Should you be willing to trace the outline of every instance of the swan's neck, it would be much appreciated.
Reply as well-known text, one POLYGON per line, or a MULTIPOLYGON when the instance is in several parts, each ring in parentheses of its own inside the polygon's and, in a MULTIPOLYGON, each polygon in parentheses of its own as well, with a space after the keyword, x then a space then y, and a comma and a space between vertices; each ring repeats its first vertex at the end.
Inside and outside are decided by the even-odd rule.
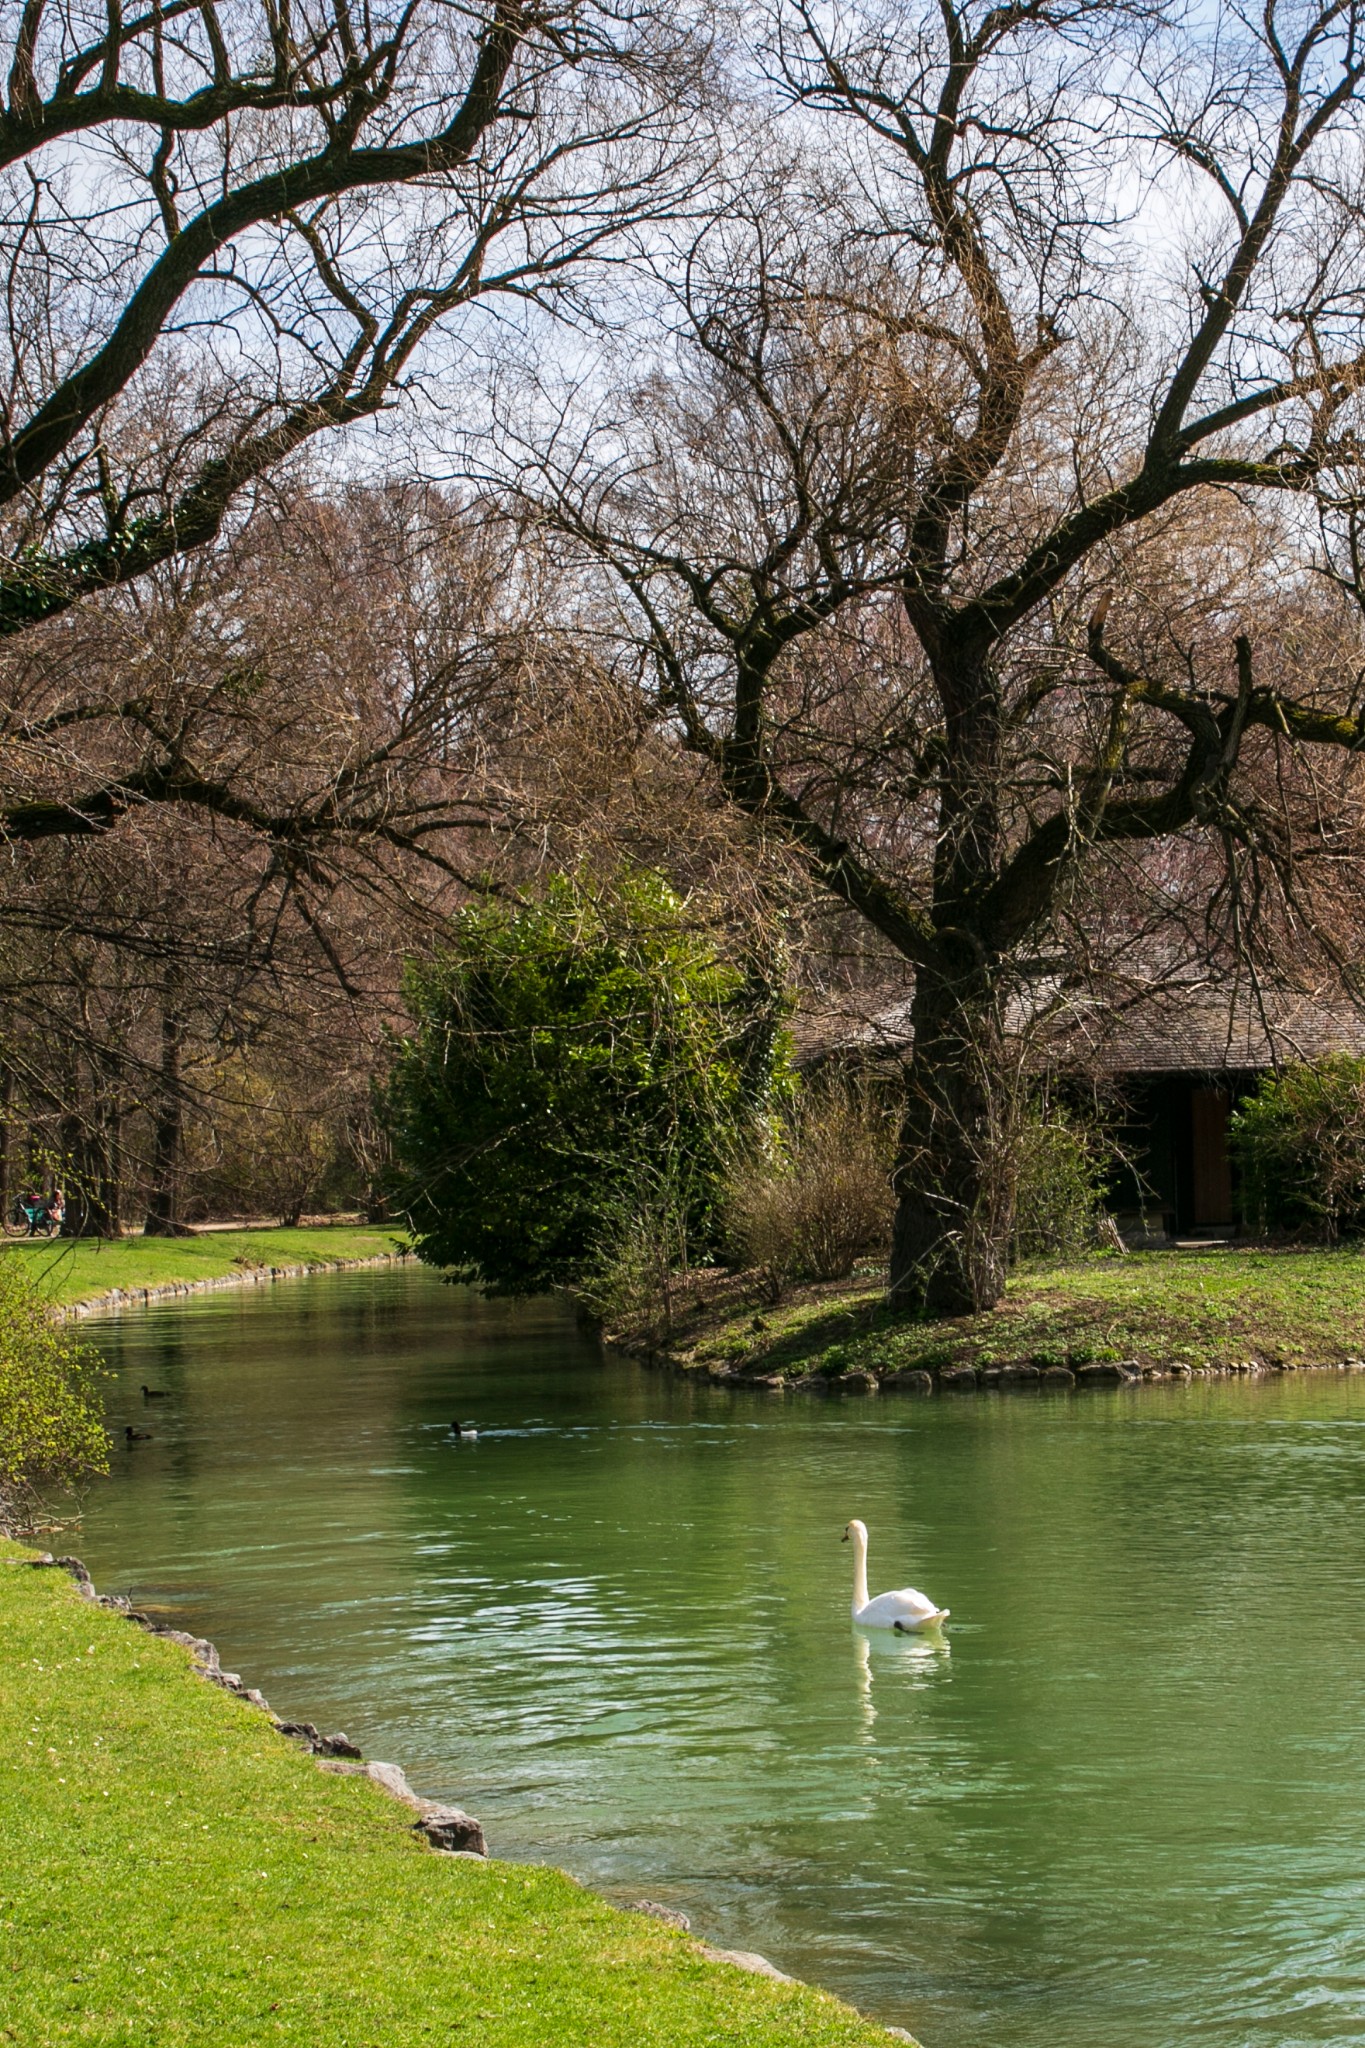
POLYGON ((869 1600, 867 1574, 867 1544, 860 1532, 855 1531, 852 1538, 854 1546, 854 1574, 853 1609, 855 1613, 867 1605, 869 1600))

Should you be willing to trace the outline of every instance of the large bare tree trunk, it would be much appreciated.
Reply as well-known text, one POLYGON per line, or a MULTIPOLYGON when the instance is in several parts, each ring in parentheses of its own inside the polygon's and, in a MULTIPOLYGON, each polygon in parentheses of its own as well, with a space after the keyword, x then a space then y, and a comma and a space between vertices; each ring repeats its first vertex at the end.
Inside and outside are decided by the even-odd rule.
MULTIPOLYGON (((993 1307, 1003 1292, 1013 1213, 1011 1123, 996 963, 980 924, 983 901, 999 870, 1004 736, 1000 689, 992 666, 973 647, 937 646, 933 669, 946 720, 931 912, 935 933, 934 959, 917 967, 907 1102, 893 1184, 897 1195, 889 1287, 891 1304, 951 1317, 993 1307)), ((932 645, 932 626, 920 618, 921 636, 932 645)))
POLYGON ((151 1185, 143 1233, 152 1236, 178 1236, 188 1234, 177 1215, 183 1124, 183 1103, 180 1072, 184 1027, 174 999, 174 990, 168 986, 161 1024, 160 1090, 155 1126, 151 1185))
POLYGON ((116 1238, 120 1233, 120 1191, 117 1167, 121 1120, 116 1109, 101 1117, 93 1109, 88 1117, 74 1116, 65 1119, 62 1131, 62 1150, 66 1165, 64 1188, 66 1212, 60 1235, 73 1238, 116 1238))
POLYGON ((12 1124, 15 1078, 13 1067, 7 1061, 0 1069, 0 1221, 8 1220, 14 1193, 12 1165, 14 1150, 12 1124))
POLYGON ((914 1049, 907 1075, 907 1098, 893 1183, 896 1197, 888 1297, 893 1306, 939 1316, 957 1316, 991 1308, 1003 1294, 1013 1217, 1014 1180, 1008 1108, 1012 1095, 989 978, 978 970, 965 980, 920 972, 913 1007, 914 1049))

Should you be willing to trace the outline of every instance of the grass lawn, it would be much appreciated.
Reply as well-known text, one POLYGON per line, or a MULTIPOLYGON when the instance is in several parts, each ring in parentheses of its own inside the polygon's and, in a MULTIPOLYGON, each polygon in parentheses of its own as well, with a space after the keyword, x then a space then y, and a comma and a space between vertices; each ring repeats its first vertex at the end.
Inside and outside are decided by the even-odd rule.
POLYGON ((637 1914, 618 1912, 550 1869, 441 1857, 412 1835, 409 1813, 365 1780, 325 1775, 252 1708, 193 1676, 185 1652, 80 1599, 65 1572, 29 1570, 15 1546, 0 1545, 0 2043, 47 2044, 308 2044, 308 2048, 395 2048, 441 2041, 518 2048, 876 2048, 888 2035, 829 1996, 704 1961, 691 1941, 637 1914))
POLYGON ((405 1235, 400 1227, 325 1225, 293 1229, 267 1228, 208 1232, 188 1238, 147 1238, 140 1235, 116 1240, 5 1240, 0 1246, 0 1256, 21 1259, 53 1301, 64 1305, 102 1295, 115 1288, 130 1289, 215 1278, 253 1266, 294 1266, 373 1258, 394 1251, 405 1235))
POLYGON ((677 1326, 671 1350, 699 1365, 726 1364, 754 1374, 941 1369, 950 1366, 1067 1365, 1133 1358, 1145 1367, 1225 1365, 1244 1360, 1307 1366, 1365 1356, 1365 1250, 1234 1248, 1093 1255, 1073 1264, 1026 1267, 1012 1275, 1004 1302, 990 1314, 929 1323, 891 1315, 882 1303, 883 1274, 796 1290, 775 1308, 764 1305, 745 1276, 694 1276, 692 1304, 677 1326))

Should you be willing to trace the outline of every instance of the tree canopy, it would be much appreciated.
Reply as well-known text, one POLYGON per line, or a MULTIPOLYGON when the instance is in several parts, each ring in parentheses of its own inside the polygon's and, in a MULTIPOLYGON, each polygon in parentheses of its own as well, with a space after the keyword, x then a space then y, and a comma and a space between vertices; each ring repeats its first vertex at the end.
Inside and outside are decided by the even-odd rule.
MULTIPOLYGON (((155 1157, 150 1215, 171 1215, 177 1118, 162 1104, 261 1027, 261 991, 282 1017, 319 963, 364 1018, 353 1071, 394 1002, 394 961, 472 897, 625 857, 691 891, 709 861, 749 906, 801 903, 807 987, 836 998, 866 969, 911 1003, 891 1299, 949 1314, 989 1304, 1003 1286, 1023 1111, 1019 1019, 1225 971, 1365 993, 1356 904, 1365 849, 1364 214, 1358 172, 1365 0, 1294 0, 1180 13, 1139 0, 949 0, 902 8, 767 0, 738 14, 569 0, 548 10, 430 0, 355 16, 337 1, 191 0, 162 9, 26 0, 12 20, 4 118, 9 367, 0 383, 0 624, 7 747, 0 814, 10 845, 15 1008, 36 1008, 68 928, 93 968, 49 1004, 91 1074, 127 1073, 125 1017, 155 974, 129 1116, 155 1157), (160 853, 188 841, 206 912, 189 917, 160 853)), ((307 1065, 275 1044, 250 1089, 307 1065)), ((41 1070, 25 1096, 51 1123, 41 1070)))
POLYGON ((1211 909, 1204 959, 1245 949, 1257 923, 1287 953, 1306 929, 1294 881, 1321 853, 1344 854, 1355 809, 1350 776, 1365 735, 1358 694, 1365 219, 1358 188, 1362 9, 1333 1, 1206 17, 1088 2, 823 7, 773 0, 761 56, 772 104, 795 115, 783 148, 752 152, 682 268, 660 277, 658 326, 628 402, 599 382, 562 380, 553 419, 506 417, 498 457, 528 504, 597 583, 614 669, 627 699, 709 767, 723 796, 872 927, 913 976, 913 1030, 891 1275, 892 1299, 951 1315, 990 1305, 1001 1293, 1011 1226, 1009 1023, 1041 975, 1058 991, 1123 966, 1165 971, 1181 915, 1211 909))
POLYGON ((217 535, 237 494, 320 434, 378 415, 416 373, 443 324, 488 300, 559 306, 572 297, 590 260, 669 192, 688 30, 662 37, 648 9, 417 0, 355 9, 344 0, 171 0, 164 5, 15 0, 0 47, 9 93, 0 103, 0 247, 4 254, 5 369, 0 375, 0 636, 10 635, 217 535), (658 93, 658 59, 668 57, 668 92, 658 93))

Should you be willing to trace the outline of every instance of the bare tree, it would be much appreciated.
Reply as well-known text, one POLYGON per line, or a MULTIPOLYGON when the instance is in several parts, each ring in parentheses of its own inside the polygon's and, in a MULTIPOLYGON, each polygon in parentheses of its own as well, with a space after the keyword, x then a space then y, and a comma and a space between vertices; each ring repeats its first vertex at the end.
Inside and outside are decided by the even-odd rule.
POLYGON ((18 0, 8 10, 8 100, 0 106, 0 253, 5 279, 6 361, 0 376, 0 634, 11 634, 216 535, 236 494, 322 431, 377 415, 418 374, 443 323, 478 304, 564 307, 591 290, 584 270, 628 226, 668 205, 677 183, 676 141, 692 63, 685 24, 664 32, 651 12, 575 0, 548 9, 508 0, 407 0, 356 10, 345 0, 173 0, 136 1, 18 0))
POLYGON ((489 592, 499 564, 452 505, 426 492, 359 490, 328 503, 294 491, 240 529, 230 550, 201 551, 50 621, 6 648, 0 667, 11 712, 1 798, 27 832, 12 834, 0 921, 0 975, 6 992, 0 1050, 16 1141, 40 1152, 71 1186, 108 1182, 111 1199, 71 1206, 72 1228, 108 1227, 143 1196, 151 1230, 174 1228, 186 1129, 201 1130, 241 1054, 299 1069, 295 1043, 327 1044, 332 1071, 354 1068, 393 1009, 402 949, 466 891, 462 870, 496 867, 493 806, 479 804, 473 838, 461 829, 471 765, 470 702, 495 699, 499 651, 489 592))
POLYGON ((583 600, 635 703, 711 764, 725 794, 876 930, 913 969, 913 1054, 898 1166, 891 1299, 951 1315, 999 1298, 1011 1218, 1008 1017, 1050 931, 1078 910, 1079 880, 1119 854, 1134 868, 1167 846, 1188 888, 1218 886, 1188 851, 1195 841, 1294 886, 1293 811, 1315 844, 1337 827, 1311 801, 1323 749, 1351 756, 1365 741, 1357 684, 1358 635, 1338 613, 1317 639, 1318 666, 1294 657, 1314 563, 1312 502, 1357 503, 1365 218, 1358 194, 1365 18, 1353 0, 1161 25, 1109 0, 948 1, 920 13, 790 4, 774 18, 769 75, 800 119, 788 160, 735 198, 676 286, 673 352, 579 432, 571 408, 538 394, 540 433, 508 419, 501 441, 526 506, 614 577, 616 596, 583 600), (1183 545, 1189 574, 1215 567, 1222 587, 1183 636, 1168 590, 1183 545), (1250 535, 1240 581, 1218 566, 1219 528, 1250 535))
MULTIPOLYGON (((475 389, 498 322, 589 321, 627 232, 669 213, 705 165, 685 148, 706 50, 691 14, 606 0, 388 0, 357 10, 346 0, 15 0, 0 22, 0 232, 6 352, 0 378, 0 717, 6 742, 0 825, 11 856, 0 920, 6 996, 0 1082, 27 1145, 71 1162, 90 1198, 72 1206, 74 1224, 111 1228, 136 1182, 152 1229, 174 1228, 184 1127, 214 1087, 212 1047, 335 1003, 354 1012, 356 1046, 395 987, 398 942, 490 871, 507 807, 491 781, 470 797, 473 714, 495 721, 516 662, 510 606, 490 617, 495 564, 453 507, 412 492, 317 487, 302 458, 326 431, 376 419, 405 396, 475 389)), ((373 477, 378 465, 352 438, 348 455, 373 477)))

